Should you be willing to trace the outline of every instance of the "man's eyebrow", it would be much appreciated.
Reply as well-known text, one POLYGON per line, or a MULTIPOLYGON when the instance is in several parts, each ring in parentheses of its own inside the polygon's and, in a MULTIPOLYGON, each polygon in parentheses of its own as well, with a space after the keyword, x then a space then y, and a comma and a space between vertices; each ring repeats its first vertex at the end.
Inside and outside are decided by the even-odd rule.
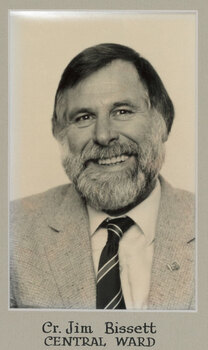
POLYGON ((113 108, 118 107, 125 106, 134 108, 136 107, 134 103, 131 102, 133 101, 126 100, 122 100, 124 101, 114 102, 112 106, 113 108))

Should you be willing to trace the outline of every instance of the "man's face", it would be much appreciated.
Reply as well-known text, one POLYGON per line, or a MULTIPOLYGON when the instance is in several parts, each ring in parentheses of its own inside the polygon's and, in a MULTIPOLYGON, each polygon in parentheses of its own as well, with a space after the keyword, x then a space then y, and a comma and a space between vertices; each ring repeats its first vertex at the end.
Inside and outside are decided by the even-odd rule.
POLYGON ((62 147, 62 154, 63 164, 67 174, 90 205, 100 210, 114 210, 122 208, 137 200, 139 196, 143 196, 159 172, 164 158, 163 138, 166 133, 166 129, 163 117, 151 109, 147 91, 144 87, 133 64, 120 60, 114 60, 113 62, 86 78, 73 88, 66 90, 58 104, 57 109, 58 117, 67 119, 67 125, 59 137, 62 147))

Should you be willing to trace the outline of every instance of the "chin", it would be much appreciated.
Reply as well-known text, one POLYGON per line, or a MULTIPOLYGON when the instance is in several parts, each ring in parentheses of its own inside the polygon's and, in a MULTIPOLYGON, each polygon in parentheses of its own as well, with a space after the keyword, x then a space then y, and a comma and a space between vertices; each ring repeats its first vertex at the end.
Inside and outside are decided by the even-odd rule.
POLYGON ((136 200, 144 192, 145 184, 145 177, 143 173, 136 174, 135 176, 130 173, 126 172, 122 173, 115 173, 110 176, 107 174, 100 174, 97 177, 94 171, 91 178, 88 171, 88 176, 83 172, 77 181, 76 186, 78 190, 85 199, 88 204, 98 210, 108 211, 113 210, 117 210, 126 207, 136 200))

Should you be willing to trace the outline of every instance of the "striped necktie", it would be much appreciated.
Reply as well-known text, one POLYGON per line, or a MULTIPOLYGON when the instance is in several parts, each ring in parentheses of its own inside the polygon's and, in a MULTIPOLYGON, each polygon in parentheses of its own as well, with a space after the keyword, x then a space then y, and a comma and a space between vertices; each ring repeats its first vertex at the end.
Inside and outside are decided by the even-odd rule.
POLYGON ((134 224, 133 220, 128 217, 120 217, 115 219, 107 219, 103 222, 102 226, 106 227, 108 232, 108 237, 107 242, 101 254, 99 264, 97 276, 97 292, 96 309, 126 309, 125 304, 122 292, 119 269, 118 249, 119 245, 119 239, 123 236, 124 232, 128 230, 134 224))

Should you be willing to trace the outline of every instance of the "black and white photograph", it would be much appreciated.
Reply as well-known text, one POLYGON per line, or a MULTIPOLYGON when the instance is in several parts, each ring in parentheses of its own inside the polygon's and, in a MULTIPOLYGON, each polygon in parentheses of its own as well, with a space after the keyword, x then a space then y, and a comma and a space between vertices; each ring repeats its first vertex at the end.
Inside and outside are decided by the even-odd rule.
POLYGON ((195 310, 195 136, 196 114, 196 13, 85 12, 49 11, 10 11, 10 200, 10 308, 137 310, 195 310))
POLYGON ((207 4, 201 0, 196 1, 136 0, 102 1, 88 0, 2 1, 0 8, 1 83, 0 154, 1 179, 0 184, 0 348, 9 350, 80 349, 107 349, 150 348, 154 350, 191 350, 206 349, 208 344, 207 331, 208 310, 207 287, 208 244, 207 227, 207 179, 208 175, 207 156, 207 77, 206 68, 208 59, 207 32, 207 4))

